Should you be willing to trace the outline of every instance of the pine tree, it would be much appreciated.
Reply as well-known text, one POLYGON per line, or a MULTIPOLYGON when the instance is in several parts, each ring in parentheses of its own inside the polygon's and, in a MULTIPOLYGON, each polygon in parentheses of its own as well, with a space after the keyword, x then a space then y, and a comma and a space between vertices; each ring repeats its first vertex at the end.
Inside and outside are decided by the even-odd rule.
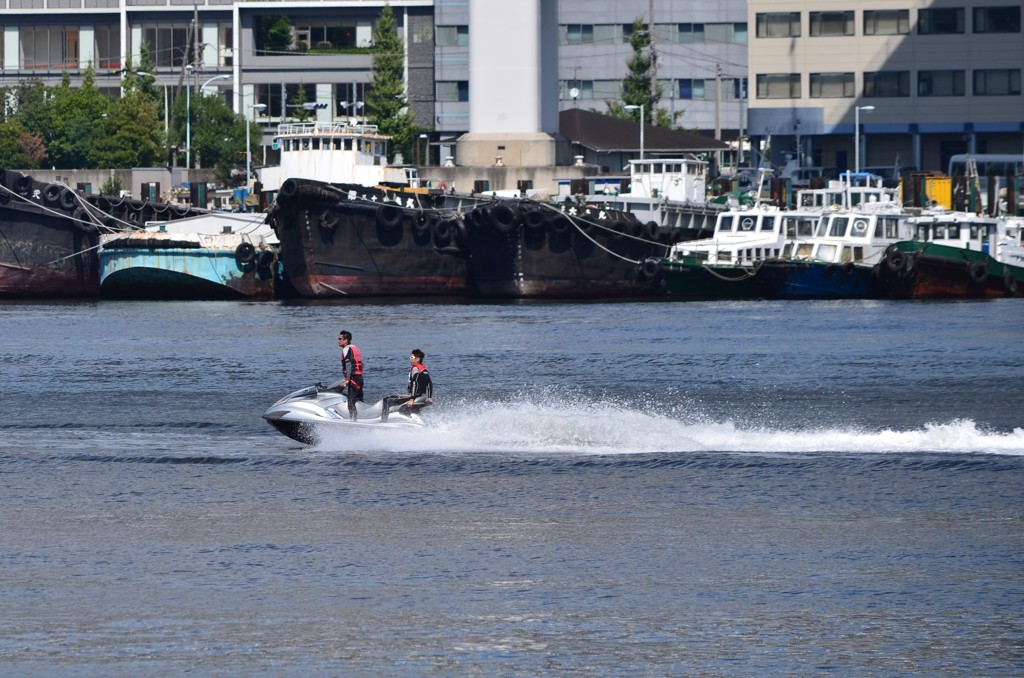
POLYGON ((663 89, 660 85, 655 87, 653 94, 651 88, 653 57, 650 52, 650 33, 644 25, 642 16, 633 21, 630 43, 633 53, 626 63, 629 72, 622 82, 622 102, 607 101, 608 113, 616 117, 640 121, 640 109, 626 110, 625 106, 643 106, 644 124, 652 124, 664 127, 671 127, 674 122, 673 116, 666 110, 657 107, 663 94, 663 89))
POLYGON ((393 9, 386 3, 374 27, 372 51, 373 56, 372 85, 366 100, 368 122, 377 126, 381 134, 392 137, 392 151, 402 153, 405 158, 411 157, 414 141, 418 131, 408 104, 404 80, 404 69, 405 47, 398 34, 393 9))

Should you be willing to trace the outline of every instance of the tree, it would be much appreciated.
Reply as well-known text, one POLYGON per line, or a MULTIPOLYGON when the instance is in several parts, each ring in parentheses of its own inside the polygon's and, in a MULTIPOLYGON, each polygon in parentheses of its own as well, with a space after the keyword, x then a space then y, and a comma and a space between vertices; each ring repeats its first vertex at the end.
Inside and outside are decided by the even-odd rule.
MULTIPOLYGON (((230 178, 232 169, 244 163, 246 128, 246 121, 243 116, 235 114, 223 97, 215 95, 191 94, 191 147, 194 165, 214 169, 218 179, 227 182, 230 178)), ((186 97, 179 97, 174 103, 172 117, 175 123, 172 133, 173 142, 181 149, 185 149, 185 137, 186 97)), ((253 124, 251 131, 258 140, 262 132, 257 124, 253 124)))
POLYGON ((37 135, 29 133, 19 121, 15 119, 0 124, 0 167, 26 169, 36 169, 40 167, 40 163, 47 153, 41 138, 37 135))
POLYGON ((640 122, 640 110, 626 110, 625 106, 643 106, 644 124, 654 124, 661 127, 671 128, 681 111, 674 116, 668 111, 657 107, 663 93, 663 86, 656 86, 652 95, 651 85, 653 58, 649 51, 650 45, 650 35, 643 23, 642 16, 633 21, 630 42, 633 54, 627 62, 628 75, 622 80, 622 102, 607 101, 608 115, 640 122))
POLYGON ((398 34, 392 8, 386 3, 374 27, 372 53, 373 57, 372 78, 372 87, 367 95, 368 122, 377 126, 381 134, 392 137, 392 151, 402 153, 404 157, 412 157, 416 136, 420 130, 415 124, 407 100, 404 79, 404 45, 398 34))
POLYGON ((257 49, 273 52, 285 52, 291 47, 293 36, 293 30, 292 25, 288 17, 283 15, 267 16, 256 16, 255 27, 255 40, 257 49))

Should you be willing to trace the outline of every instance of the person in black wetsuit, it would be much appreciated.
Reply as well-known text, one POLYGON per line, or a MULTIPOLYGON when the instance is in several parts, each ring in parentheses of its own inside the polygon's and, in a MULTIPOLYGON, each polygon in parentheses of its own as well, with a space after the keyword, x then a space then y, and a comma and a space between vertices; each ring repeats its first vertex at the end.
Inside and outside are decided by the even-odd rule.
POLYGON ((389 409, 394 406, 403 403, 400 412, 405 413, 416 412, 426 406, 432 404, 432 382, 427 368, 423 362, 425 355, 421 349, 413 349, 409 357, 410 363, 407 391, 406 395, 394 395, 384 398, 381 416, 381 421, 385 423, 388 419, 389 409))
POLYGON ((347 394, 349 415, 351 420, 356 420, 357 416, 355 404, 358 401, 363 401, 363 363, 360 349, 351 343, 352 337, 350 332, 343 330, 339 334, 338 341, 341 351, 341 359, 344 383, 348 388, 347 394))

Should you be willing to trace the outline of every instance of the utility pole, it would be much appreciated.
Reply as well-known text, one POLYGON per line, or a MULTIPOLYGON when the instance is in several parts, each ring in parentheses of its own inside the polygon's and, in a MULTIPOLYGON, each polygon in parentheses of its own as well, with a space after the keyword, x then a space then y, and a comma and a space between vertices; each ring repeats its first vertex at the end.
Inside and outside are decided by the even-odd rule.
MULTIPOLYGON (((649 0, 649 17, 648 26, 650 54, 651 58, 650 100, 648 106, 646 107, 652 118, 652 124, 656 123, 657 80, 657 55, 655 49, 655 33, 654 0, 649 0)), ((643 117, 640 125, 644 124, 643 117)))
MULTIPOLYGON (((720 63, 715 65, 715 139, 721 142, 721 100, 722 78, 722 71, 720 63)), ((715 151, 715 169, 716 173, 720 173, 721 161, 721 151, 715 151)))

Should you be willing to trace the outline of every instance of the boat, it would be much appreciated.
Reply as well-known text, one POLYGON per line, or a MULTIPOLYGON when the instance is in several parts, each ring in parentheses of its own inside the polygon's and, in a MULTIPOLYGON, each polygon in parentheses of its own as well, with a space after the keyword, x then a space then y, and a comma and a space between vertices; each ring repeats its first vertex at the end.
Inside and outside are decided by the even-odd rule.
POLYGON ((27 174, 0 168, 0 298, 91 298, 99 295, 99 264, 97 252, 100 233, 127 230, 162 213, 166 219, 176 219, 199 213, 194 208, 79 192, 63 184, 38 182, 27 174))
POLYGON ((908 238, 909 231, 905 215, 897 204, 868 202, 852 210, 835 209, 823 213, 812 236, 794 233, 784 245, 781 257, 764 261, 760 268, 759 275, 770 289, 771 298, 794 299, 859 299, 877 296, 878 267, 891 244, 908 238))
POLYGON ((612 298, 652 295, 662 290, 661 262, 667 254, 669 233, 654 222, 641 222, 633 214, 587 203, 578 204, 571 200, 560 205, 525 199, 521 200, 496 200, 480 204, 466 214, 469 279, 474 294, 490 298, 612 298))
POLYGON ((683 299, 753 299, 771 297, 771 289, 758 273, 765 260, 781 257, 787 238, 809 237, 813 234, 820 217, 818 211, 786 211, 771 205, 760 204, 744 208, 732 208, 719 214, 711 237, 673 245, 667 258, 662 262, 665 295, 683 299))
POLYGON ((355 402, 357 418, 351 420, 342 380, 325 387, 320 383, 291 392, 276 402, 262 415, 274 428, 288 437, 305 444, 316 445, 328 434, 346 435, 361 431, 380 431, 413 430, 424 427, 426 423, 418 413, 404 411, 401 404, 390 406, 387 422, 381 420, 383 400, 370 404, 355 402))
POLYGON ((911 239, 894 243, 887 248, 880 270, 881 296, 900 299, 955 299, 1017 297, 1024 296, 1024 245, 1022 241, 1024 217, 985 217, 971 213, 936 211, 909 218, 911 239))
POLYGON ((463 249, 465 230, 454 210, 447 208, 448 198, 440 191, 427 191, 416 186, 414 169, 386 166, 388 137, 379 134, 377 127, 340 121, 331 123, 286 124, 279 127, 275 140, 281 150, 281 166, 262 170, 261 176, 268 191, 276 188, 276 199, 265 217, 280 241, 280 256, 285 276, 298 295, 306 297, 461 295, 468 293, 466 253, 463 249))
POLYGON ((142 228, 99 236, 99 265, 100 295, 107 298, 136 299, 202 299, 206 300, 267 299, 274 297, 278 278, 277 240, 262 214, 213 212, 185 219, 149 222, 142 228))

